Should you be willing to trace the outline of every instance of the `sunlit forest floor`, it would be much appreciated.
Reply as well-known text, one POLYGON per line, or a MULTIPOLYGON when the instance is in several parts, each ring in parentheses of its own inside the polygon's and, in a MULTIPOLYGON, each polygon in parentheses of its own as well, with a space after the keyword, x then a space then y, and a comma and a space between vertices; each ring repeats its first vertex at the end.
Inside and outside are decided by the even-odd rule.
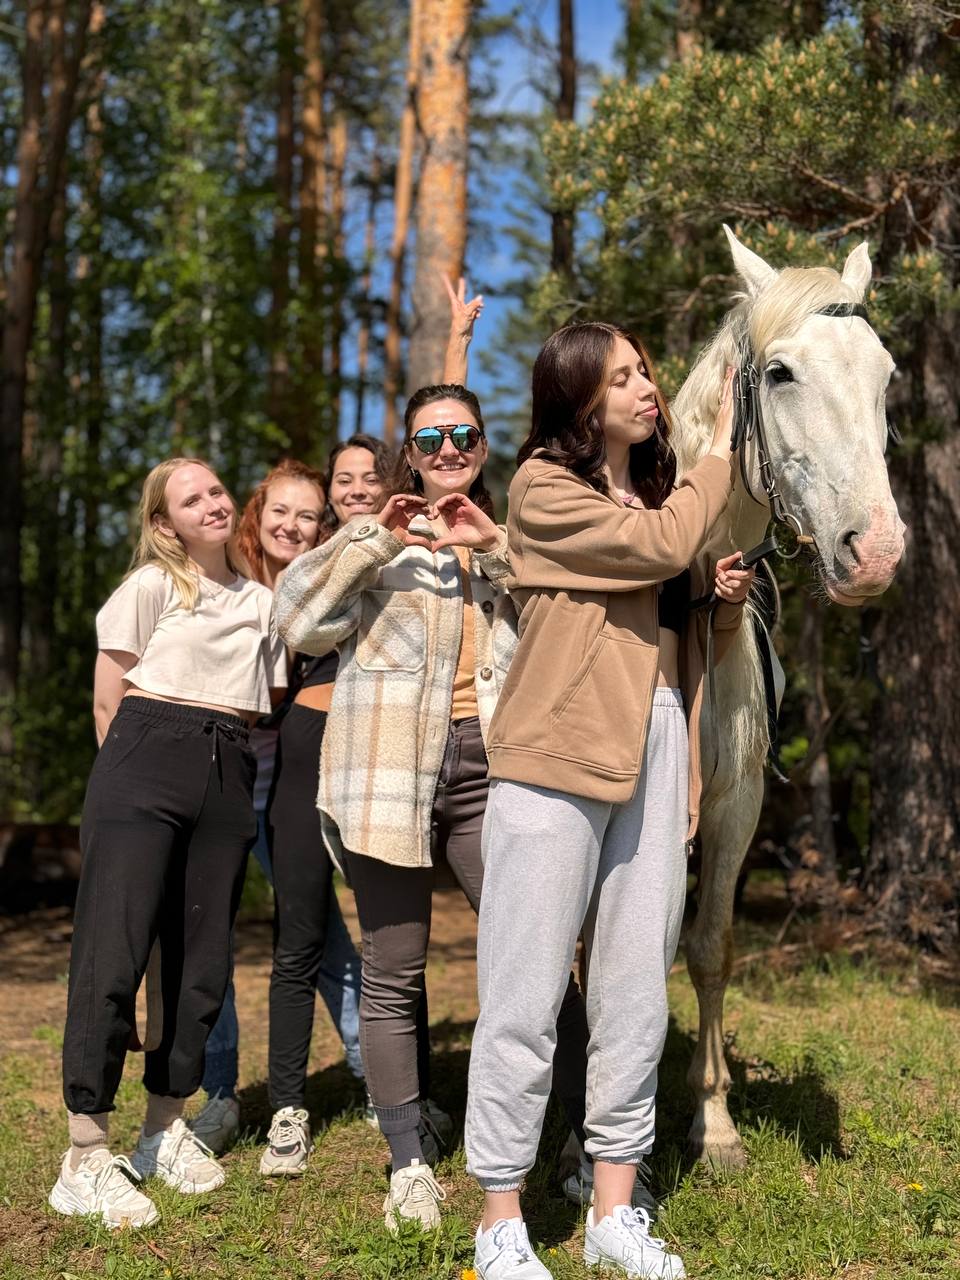
MULTIPOLYGON (((689 1277, 878 1280, 960 1276, 960 1014, 956 988, 929 985, 919 972, 848 953, 820 955, 803 923, 792 923, 786 950, 772 947, 787 911, 779 881, 754 877, 737 928, 738 948, 748 959, 735 972, 727 1003, 728 1053, 734 1081, 730 1104, 749 1153, 747 1169, 726 1175, 689 1163, 683 1151, 692 1108, 684 1080, 696 1026, 696 1004, 681 963, 672 981, 672 1022, 661 1078, 659 1141, 652 1161, 655 1191, 662 1200, 658 1229, 683 1255, 689 1277)), ((326 1015, 318 1011, 308 1100, 317 1139, 309 1170, 301 1180, 265 1182, 256 1171, 270 1113, 264 1085, 270 930, 264 918, 241 921, 236 981, 241 1027, 242 1141, 224 1158, 229 1177, 220 1192, 190 1199, 151 1184, 162 1218, 145 1232, 117 1234, 54 1214, 45 1204, 67 1138, 59 1091, 59 1058, 69 937, 68 913, 46 912, 0 924, 0 1275, 5 1279, 115 1277, 122 1280, 228 1277, 245 1280, 327 1277, 362 1280, 426 1277, 472 1280, 472 1242, 481 1196, 465 1172, 460 1136, 436 1172, 448 1194, 441 1231, 425 1236, 412 1227, 393 1239, 382 1226, 387 1146, 355 1110, 359 1098, 326 1015)), ((462 1123, 469 1040, 475 1009, 472 917, 456 892, 438 893, 429 974, 434 1054, 433 1096, 462 1123)), ((583 1216, 561 1196, 555 1166, 565 1135, 558 1114, 550 1110, 539 1162, 525 1192, 526 1215, 540 1255, 557 1280, 587 1276, 581 1260, 583 1216)), ((113 1130, 114 1150, 131 1150, 143 1109, 138 1058, 129 1057, 113 1130)), ((352 930, 356 924, 348 894, 343 903, 352 930)))

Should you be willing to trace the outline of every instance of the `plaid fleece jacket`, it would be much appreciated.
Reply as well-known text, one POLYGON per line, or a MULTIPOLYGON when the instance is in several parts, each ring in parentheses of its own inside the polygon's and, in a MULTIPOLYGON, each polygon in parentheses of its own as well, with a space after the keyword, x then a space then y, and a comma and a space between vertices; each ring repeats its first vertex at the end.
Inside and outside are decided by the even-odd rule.
MULTIPOLYGON (((340 866, 342 848, 400 866, 431 866, 430 816, 449 728, 454 678, 460 650, 464 607, 459 560, 451 549, 408 548, 370 516, 359 516, 344 526, 325 544, 297 558, 285 571, 274 598, 279 633, 294 650, 320 656, 338 647, 340 662, 321 753, 318 803, 325 842, 340 866)), ((485 736, 517 642, 516 610, 503 585, 510 570, 505 539, 495 552, 471 555, 470 573, 475 623, 475 681, 481 729, 485 736)))

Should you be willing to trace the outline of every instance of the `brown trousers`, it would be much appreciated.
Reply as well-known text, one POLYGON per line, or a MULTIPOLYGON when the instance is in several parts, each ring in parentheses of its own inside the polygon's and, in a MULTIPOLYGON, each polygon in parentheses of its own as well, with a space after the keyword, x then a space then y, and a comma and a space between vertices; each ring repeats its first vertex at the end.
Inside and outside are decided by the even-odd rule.
MULTIPOLYGON (((481 836, 488 789, 487 764, 478 717, 452 722, 432 809, 432 868, 400 868, 347 851, 345 871, 355 894, 362 939, 362 971, 360 1013, 360 1041, 368 1088, 376 1108, 405 1108, 421 1097, 417 1066, 416 1013, 421 996, 431 924, 432 895, 437 868, 445 861, 475 912, 479 910, 482 879, 481 836)), ((583 998, 571 974, 558 1021, 558 1040, 554 1066, 554 1088, 582 1142, 588 1032, 583 998)))

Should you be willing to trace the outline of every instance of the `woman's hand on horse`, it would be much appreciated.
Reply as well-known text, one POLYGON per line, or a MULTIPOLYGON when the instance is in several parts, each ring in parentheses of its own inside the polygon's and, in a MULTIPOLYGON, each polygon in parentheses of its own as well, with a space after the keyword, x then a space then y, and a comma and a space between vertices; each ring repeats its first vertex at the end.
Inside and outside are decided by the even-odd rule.
POLYGON ((715 578, 715 589, 717 597, 727 603, 738 605, 745 601, 755 577, 755 568, 737 569, 732 567, 739 562, 742 552, 736 551, 730 555, 722 558, 717 562, 715 578))
POLYGON ((728 366, 720 397, 720 406, 716 417, 713 438, 709 453, 729 462, 733 456, 731 444, 733 428, 733 379, 736 372, 734 366, 728 366))
POLYGON ((448 273, 442 272, 442 277, 451 307, 451 322, 450 337, 468 342, 472 339, 474 326, 483 309, 484 302, 482 294, 471 299, 466 301, 466 283, 464 277, 460 277, 455 291, 448 273))
POLYGON ((432 543, 434 550, 446 547, 462 546, 483 552, 494 551, 501 541, 501 531, 489 517, 464 494, 449 494, 439 498, 428 514, 430 519, 439 522, 441 530, 440 536, 432 543), (444 524, 450 532, 442 533, 444 524))
POLYGON ((419 546, 431 549, 434 544, 430 537, 410 532, 408 526, 417 515, 428 515, 428 504, 422 496, 410 494, 396 494, 389 499, 376 517, 378 522, 406 546, 419 546))

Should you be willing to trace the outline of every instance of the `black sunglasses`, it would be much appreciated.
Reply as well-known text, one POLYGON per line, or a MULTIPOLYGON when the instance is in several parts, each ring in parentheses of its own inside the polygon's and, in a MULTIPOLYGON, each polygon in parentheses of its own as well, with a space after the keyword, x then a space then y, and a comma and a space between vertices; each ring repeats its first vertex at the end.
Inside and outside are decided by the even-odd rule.
POLYGON ((421 428, 412 437, 412 442, 422 454, 429 455, 437 453, 441 448, 445 437, 449 438, 460 453, 473 452, 482 437, 482 432, 471 424, 445 424, 444 426, 421 428))

